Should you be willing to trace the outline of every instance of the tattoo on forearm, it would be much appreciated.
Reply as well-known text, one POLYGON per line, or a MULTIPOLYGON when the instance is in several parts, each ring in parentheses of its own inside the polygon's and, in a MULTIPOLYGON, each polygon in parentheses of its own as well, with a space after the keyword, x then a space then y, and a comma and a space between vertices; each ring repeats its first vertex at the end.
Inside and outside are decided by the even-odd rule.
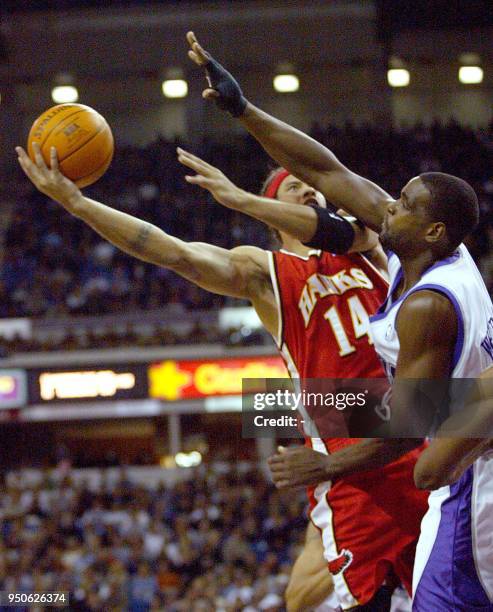
POLYGON ((138 253, 142 253, 144 249, 145 244, 152 230, 152 225, 144 222, 141 226, 135 240, 130 243, 131 248, 138 253))

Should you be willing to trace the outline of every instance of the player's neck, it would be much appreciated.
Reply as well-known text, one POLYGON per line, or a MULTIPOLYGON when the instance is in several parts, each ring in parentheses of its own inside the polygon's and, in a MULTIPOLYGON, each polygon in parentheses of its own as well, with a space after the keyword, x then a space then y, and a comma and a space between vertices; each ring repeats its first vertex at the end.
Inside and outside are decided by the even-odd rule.
POLYGON ((290 236, 283 234, 281 247, 282 249, 301 256, 308 256, 309 252, 313 250, 313 249, 304 245, 298 240, 290 236))
POLYGON ((401 259, 401 263, 403 272, 403 283, 401 292, 405 292, 412 288, 416 284, 417 284, 423 275, 437 260, 435 256, 431 252, 427 251, 419 254, 407 257, 401 259))

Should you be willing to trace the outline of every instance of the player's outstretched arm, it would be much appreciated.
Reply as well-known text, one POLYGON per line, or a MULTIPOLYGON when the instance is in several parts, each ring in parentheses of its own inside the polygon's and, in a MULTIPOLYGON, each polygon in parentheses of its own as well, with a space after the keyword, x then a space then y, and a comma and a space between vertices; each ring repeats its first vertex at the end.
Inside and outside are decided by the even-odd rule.
POLYGON ((34 143, 35 164, 21 147, 16 148, 21 167, 37 189, 62 205, 67 211, 83 220, 104 238, 127 253, 144 261, 170 269, 203 288, 216 293, 254 300, 271 290, 267 253, 255 247, 239 247, 230 251, 208 244, 195 242, 188 243, 167 234, 156 226, 83 196, 77 186, 59 171, 56 150, 51 148, 50 168, 45 164, 38 145, 34 143))
POLYGON ((378 237, 376 233, 327 210, 292 204, 259 196, 242 190, 233 183, 217 168, 185 150, 178 148, 178 160, 197 174, 184 177, 188 182, 208 190, 218 202, 226 207, 249 215, 280 231, 287 233, 303 242, 335 253, 344 252, 360 252, 369 251, 378 245, 378 237), (324 241, 324 236, 320 237, 321 245, 314 237, 317 231, 319 215, 326 215, 325 223, 330 223, 331 231, 326 233, 330 240, 324 241))
POLYGON ((370 181, 352 172, 340 162, 331 151, 304 133, 269 115, 248 102, 236 80, 206 51, 202 48, 193 32, 189 32, 186 37, 190 45, 189 57, 199 66, 205 69, 209 87, 204 90, 203 97, 215 101, 220 108, 239 118, 247 130, 259 141, 272 158, 295 175, 324 194, 332 203, 354 215, 370 228, 380 231, 381 226, 387 205, 392 199, 390 195, 370 181))
POLYGON ((379 468, 395 460, 420 445, 423 440, 415 439, 392 439, 368 438, 328 455, 304 446, 298 446, 286 448, 280 446, 277 453, 268 459, 268 463, 273 481, 276 487, 280 489, 300 488, 347 476, 356 473, 379 468))

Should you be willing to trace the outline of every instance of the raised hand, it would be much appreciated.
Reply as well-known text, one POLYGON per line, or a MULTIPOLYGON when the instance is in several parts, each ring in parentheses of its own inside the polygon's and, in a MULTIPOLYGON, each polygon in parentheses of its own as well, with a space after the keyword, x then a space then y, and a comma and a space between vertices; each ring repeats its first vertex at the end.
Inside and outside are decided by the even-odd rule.
POLYGON ((214 100, 217 105, 220 109, 228 111, 234 117, 238 117, 243 114, 247 105, 247 101, 238 83, 231 74, 206 51, 202 48, 193 32, 187 32, 187 40, 190 45, 190 49, 188 53, 191 60, 199 66, 205 69, 207 79, 209 87, 204 90, 202 95, 206 99, 214 100))
POLYGON ((37 189, 52 199, 61 203, 64 207, 73 212, 75 205, 82 196, 81 192, 75 184, 61 173, 55 147, 51 147, 50 152, 50 167, 47 166, 43 157, 38 143, 34 141, 33 148, 35 161, 33 162, 23 148, 19 146, 15 149, 18 156, 18 160, 21 168, 37 189))
POLYGON ((205 67, 209 62, 212 56, 206 51, 205 51, 199 43, 193 31, 189 31, 186 36, 188 42, 190 46, 190 50, 188 52, 188 56, 199 66, 205 67))
POLYGON ((180 148, 177 148, 178 160, 184 165, 198 173, 194 176, 188 175, 184 177, 188 183, 195 184, 209 191, 218 202, 229 208, 236 210, 241 210, 242 204, 247 194, 228 179, 220 170, 194 155, 180 148))

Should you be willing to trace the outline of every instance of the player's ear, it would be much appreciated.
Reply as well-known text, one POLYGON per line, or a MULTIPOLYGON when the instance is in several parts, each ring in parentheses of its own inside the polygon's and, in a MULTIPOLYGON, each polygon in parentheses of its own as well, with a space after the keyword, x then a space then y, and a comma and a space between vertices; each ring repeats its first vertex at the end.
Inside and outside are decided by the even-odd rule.
POLYGON ((444 239, 446 236, 446 225, 442 222, 434 222, 428 226, 425 236, 425 240, 429 242, 437 242, 444 239))

